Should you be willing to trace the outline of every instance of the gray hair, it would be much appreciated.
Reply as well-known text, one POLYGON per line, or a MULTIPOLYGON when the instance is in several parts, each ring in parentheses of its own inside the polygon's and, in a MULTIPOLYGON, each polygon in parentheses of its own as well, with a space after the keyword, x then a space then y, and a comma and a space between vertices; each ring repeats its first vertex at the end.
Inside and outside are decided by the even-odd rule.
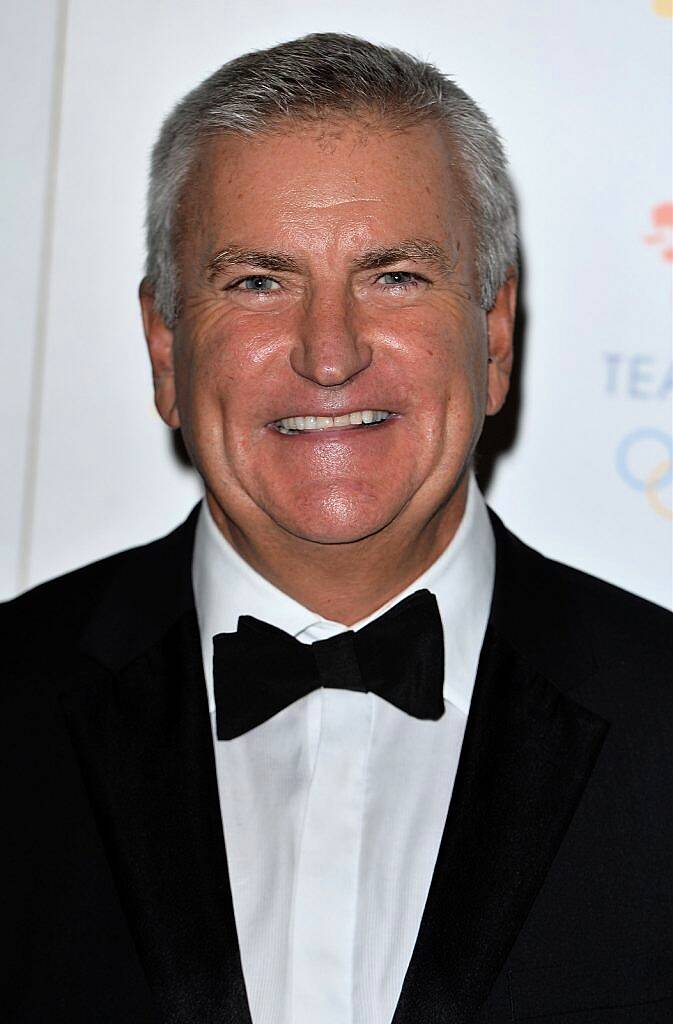
POLYGON ((168 325, 173 326, 179 315, 179 285, 176 257, 178 212, 183 190, 202 138, 217 133, 257 134, 274 130, 283 119, 310 120, 333 114, 350 115, 368 110, 397 127, 432 120, 446 127, 458 151, 464 196, 475 229, 477 270, 482 308, 491 309, 497 292, 517 260, 516 207, 502 144, 490 120, 470 97, 436 67, 397 49, 382 47, 349 35, 321 32, 239 57, 225 64, 183 98, 165 120, 152 153, 146 226, 147 236, 146 276, 154 294, 156 308, 168 325))

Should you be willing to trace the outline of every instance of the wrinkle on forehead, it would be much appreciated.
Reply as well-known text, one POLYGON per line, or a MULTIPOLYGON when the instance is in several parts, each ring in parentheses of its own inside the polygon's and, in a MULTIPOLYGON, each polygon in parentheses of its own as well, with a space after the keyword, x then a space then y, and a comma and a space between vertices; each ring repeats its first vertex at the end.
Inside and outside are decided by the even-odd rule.
POLYGON ((341 199, 331 199, 320 202, 314 201, 302 208, 308 212, 314 210, 321 210, 333 207, 364 203, 381 204, 382 198, 359 198, 341 199))
POLYGON ((375 246, 379 240, 375 221, 363 214, 341 218, 335 210, 334 216, 325 215, 324 210, 314 210, 314 216, 307 210, 302 210, 293 215, 287 214, 281 218, 283 241, 296 250, 307 254, 311 253, 325 257, 329 255, 356 253, 364 251, 375 246))

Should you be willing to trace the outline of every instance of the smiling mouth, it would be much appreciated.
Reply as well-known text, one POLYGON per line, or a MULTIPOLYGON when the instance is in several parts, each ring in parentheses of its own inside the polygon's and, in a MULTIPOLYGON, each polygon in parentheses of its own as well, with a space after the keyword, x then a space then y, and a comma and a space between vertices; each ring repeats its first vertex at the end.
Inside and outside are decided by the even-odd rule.
POLYGON ((335 416, 303 415, 287 417, 273 422, 271 426, 283 434, 289 435, 316 432, 327 430, 346 429, 353 427, 375 425, 394 415, 390 412, 379 410, 362 410, 335 416))

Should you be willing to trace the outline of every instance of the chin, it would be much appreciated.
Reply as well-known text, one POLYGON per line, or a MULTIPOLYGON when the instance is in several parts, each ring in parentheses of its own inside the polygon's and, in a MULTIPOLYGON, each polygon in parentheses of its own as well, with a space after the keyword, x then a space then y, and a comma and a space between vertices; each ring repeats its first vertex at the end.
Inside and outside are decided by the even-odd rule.
POLYGON ((302 509, 279 507, 267 510, 276 523, 294 536, 314 543, 327 544, 341 544, 358 542, 379 532, 394 519, 399 510, 388 505, 385 509, 376 500, 363 501, 362 497, 342 492, 323 495, 314 502, 304 500, 302 509))

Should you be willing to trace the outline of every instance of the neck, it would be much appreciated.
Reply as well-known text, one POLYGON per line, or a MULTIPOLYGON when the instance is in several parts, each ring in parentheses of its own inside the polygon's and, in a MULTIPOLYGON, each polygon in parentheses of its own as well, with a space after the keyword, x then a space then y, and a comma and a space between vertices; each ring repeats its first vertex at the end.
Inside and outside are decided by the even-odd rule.
POLYGON ((353 543, 321 544, 299 538, 284 531, 247 531, 229 518, 209 492, 207 499, 212 516, 221 533, 244 560, 276 587, 322 618, 350 625, 367 617, 406 588, 434 562, 452 540, 463 517, 467 498, 468 478, 466 474, 449 500, 428 519, 412 528, 401 518, 376 534, 353 543))

